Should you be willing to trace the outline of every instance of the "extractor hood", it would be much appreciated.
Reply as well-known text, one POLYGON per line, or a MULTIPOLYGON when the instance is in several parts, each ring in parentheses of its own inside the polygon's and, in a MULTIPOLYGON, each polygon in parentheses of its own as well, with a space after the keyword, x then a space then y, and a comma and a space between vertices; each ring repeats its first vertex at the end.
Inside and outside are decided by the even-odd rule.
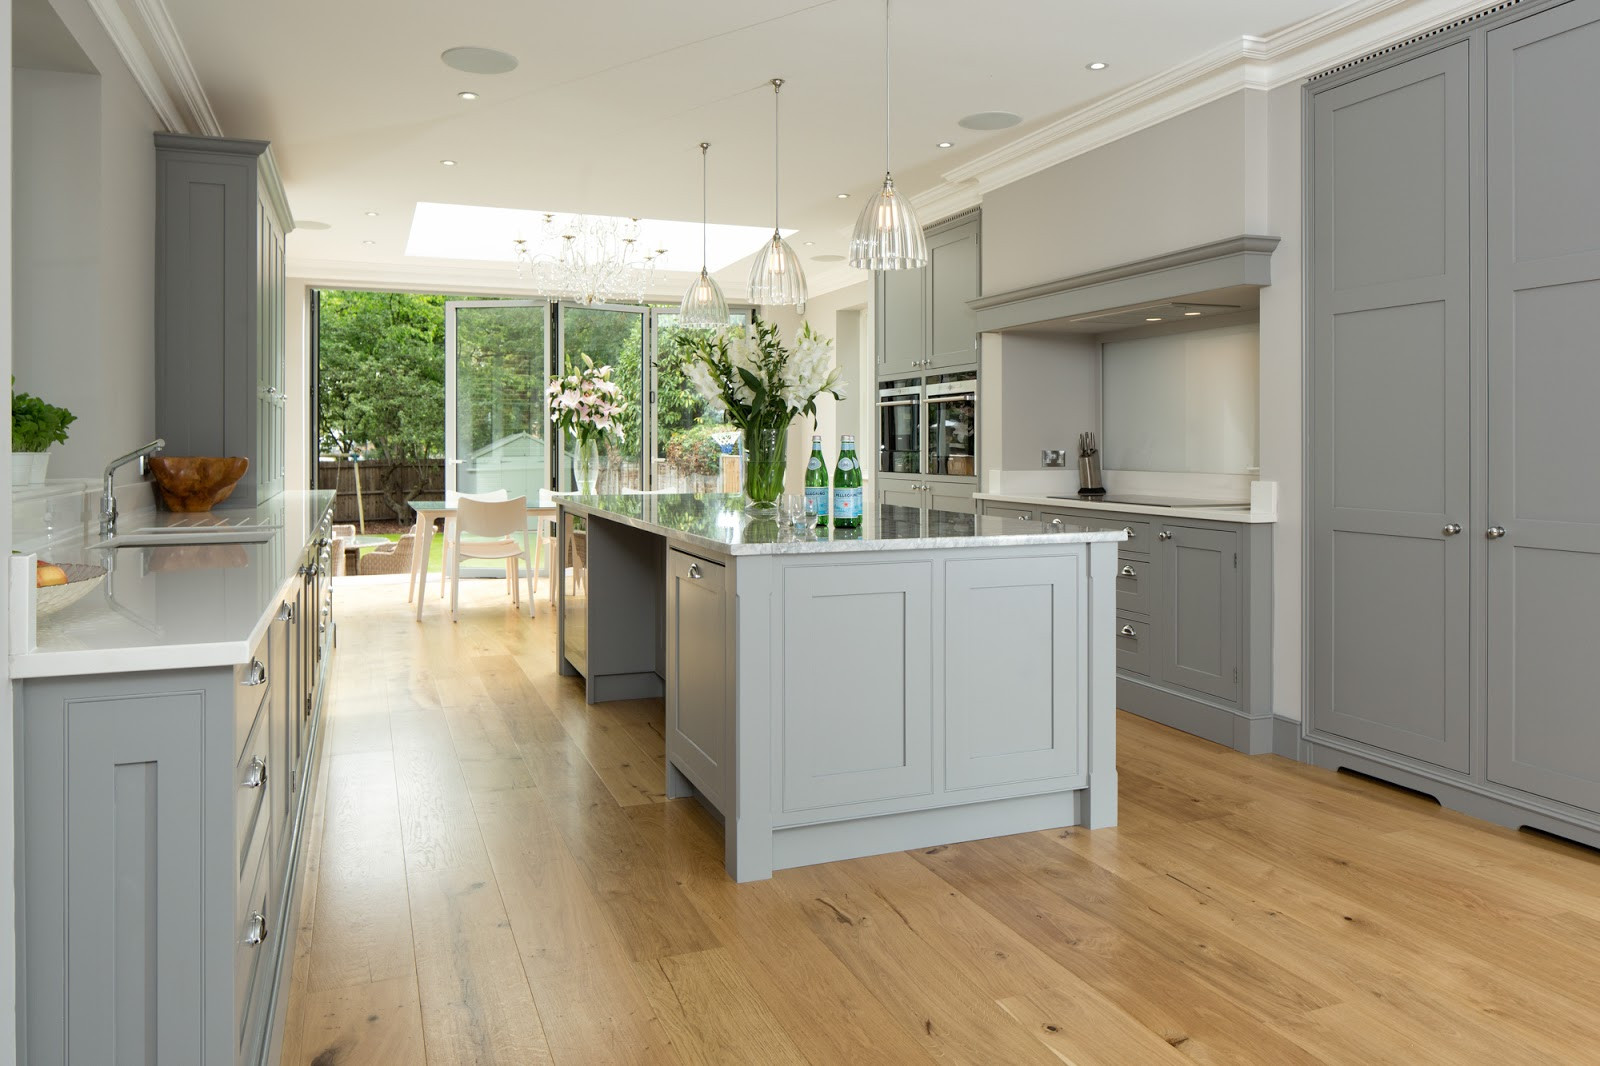
POLYGON ((1244 235, 1022 289, 982 297, 968 304, 976 311, 979 332, 1037 331, 1091 334, 1162 323, 1191 321, 1258 308, 1260 288, 1270 284, 1270 258, 1280 239, 1270 236, 1244 235))

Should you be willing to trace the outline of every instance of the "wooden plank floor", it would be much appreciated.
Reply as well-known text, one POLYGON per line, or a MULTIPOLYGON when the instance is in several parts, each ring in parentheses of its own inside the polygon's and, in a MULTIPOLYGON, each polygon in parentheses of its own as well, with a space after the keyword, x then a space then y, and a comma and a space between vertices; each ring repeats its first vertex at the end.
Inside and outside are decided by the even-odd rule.
POLYGON ((1121 826, 1091 833, 1071 828, 781 872, 769 882, 733 885, 721 869, 721 829, 692 801, 664 801, 660 701, 585 706, 579 683, 554 673, 554 622, 542 600, 538 619, 514 616, 498 582, 465 587, 459 625, 433 602, 419 625, 393 583, 338 588, 340 626, 283 1061, 294 1066, 465 1064, 1075 1064, 1488 1064, 1600 1062, 1593 1021, 1600 1016, 1600 857, 1577 847, 1479 824, 1409 794, 1267 756, 1252 759, 1128 715, 1120 718, 1121 826))

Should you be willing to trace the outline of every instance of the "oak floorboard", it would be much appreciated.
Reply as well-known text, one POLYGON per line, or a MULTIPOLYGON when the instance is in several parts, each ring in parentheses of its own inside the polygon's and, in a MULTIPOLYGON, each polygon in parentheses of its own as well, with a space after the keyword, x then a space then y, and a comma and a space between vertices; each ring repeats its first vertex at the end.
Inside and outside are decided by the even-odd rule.
POLYGON ((1474 821, 1415 794, 1270 756, 1252 758, 1129 715, 1118 715, 1121 824, 1109 830, 1058 829, 780 872, 770 881, 737 886, 724 874, 722 826, 694 800, 664 801, 661 701, 586 705, 581 681, 556 673, 554 617, 517 615, 497 581, 466 582, 460 623, 430 599, 420 624, 408 612, 402 585, 357 582, 337 588, 341 634, 327 700, 319 789, 306 829, 301 909, 284 1044, 288 1066, 526 1062, 568 1066, 695 1066, 700 1063, 922 1066, 932 1063, 1071 1063, 1077 1066, 1367 1066, 1368 1062, 1476 1066, 1590 1062, 1600 997, 1592 965, 1600 950, 1600 855, 1474 821))

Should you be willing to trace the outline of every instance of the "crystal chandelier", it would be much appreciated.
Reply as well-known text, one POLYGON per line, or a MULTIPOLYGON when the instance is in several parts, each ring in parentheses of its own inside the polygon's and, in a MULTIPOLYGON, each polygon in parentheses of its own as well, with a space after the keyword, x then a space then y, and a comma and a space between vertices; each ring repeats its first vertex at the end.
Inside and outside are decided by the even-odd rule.
POLYGON ((928 264, 928 253, 925 237, 908 200, 897 192, 890 171, 890 49, 889 0, 885 0, 884 77, 885 99, 885 177, 881 191, 865 205, 856 225, 850 245, 850 266, 876 271, 923 268, 928 264))
POLYGON ((779 173, 778 96, 784 79, 776 78, 770 80, 774 90, 774 230, 771 238, 758 254, 753 264, 750 280, 750 297, 753 302, 768 306, 795 306, 798 313, 804 314, 807 296, 806 280, 798 257, 790 245, 780 235, 778 210, 779 173))
POLYGON ((640 220, 601 216, 543 214, 537 248, 555 250, 535 252, 522 236, 512 240, 518 278, 529 281, 544 294, 581 303, 612 302, 642 303, 649 294, 657 261, 667 252, 663 247, 647 252, 639 242, 640 220))

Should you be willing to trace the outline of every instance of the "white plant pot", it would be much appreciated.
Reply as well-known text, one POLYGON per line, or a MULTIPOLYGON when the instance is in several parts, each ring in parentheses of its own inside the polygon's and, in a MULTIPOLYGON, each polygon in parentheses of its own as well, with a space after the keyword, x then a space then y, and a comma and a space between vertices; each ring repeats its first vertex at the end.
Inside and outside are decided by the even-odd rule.
POLYGON ((51 452, 45 451, 32 453, 32 464, 30 478, 30 484, 39 484, 44 483, 51 452))
POLYGON ((11 452, 11 484, 17 487, 31 483, 34 453, 22 452, 11 452))

